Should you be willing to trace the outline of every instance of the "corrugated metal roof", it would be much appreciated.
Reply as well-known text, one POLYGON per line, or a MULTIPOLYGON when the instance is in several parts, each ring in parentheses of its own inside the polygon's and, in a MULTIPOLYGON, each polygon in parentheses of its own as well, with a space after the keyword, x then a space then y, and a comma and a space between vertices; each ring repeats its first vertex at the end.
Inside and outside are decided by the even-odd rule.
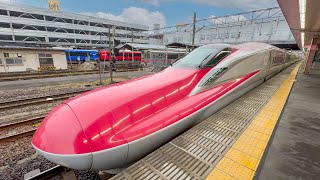
POLYGON ((54 48, 50 48, 34 47, 28 47, 12 46, 0 46, 0 49, 11 50, 32 50, 47 51, 64 51, 67 49, 65 48, 60 48, 58 47, 54 48))

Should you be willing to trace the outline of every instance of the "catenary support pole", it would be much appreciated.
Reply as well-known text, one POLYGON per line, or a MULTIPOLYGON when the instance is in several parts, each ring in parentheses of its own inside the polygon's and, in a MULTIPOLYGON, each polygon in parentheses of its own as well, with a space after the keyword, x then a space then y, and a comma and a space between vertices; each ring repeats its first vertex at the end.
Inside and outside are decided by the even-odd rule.
POLYGON ((109 46, 110 52, 109 65, 110 79, 110 83, 113 83, 112 72, 113 61, 114 55, 112 49, 111 34, 111 32, 110 25, 108 29, 109 35, 109 46))
POLYGON ((131 33, 132 43, 132 62, 134 62, 134 50, 133 45, 134 41, 133 32, 133 28, 132 31, 132 35, 131 33))
MULTIPOLYGON (((102 85, 102 80, 101 67, 101 58, 102 58, 101 56, 99 60, 98 58, 99 72, 99 77, 100 85, 102 85)), ((102 44, 102 38, 100 34, 100 44, 102 44)), ((104 59, 105 61, 105 58, 104 59)))
POLYGON ((193 21, 193 27, 192 42, 193 47, 195 43, 196 28, 196 12, 194 12, 193 21))

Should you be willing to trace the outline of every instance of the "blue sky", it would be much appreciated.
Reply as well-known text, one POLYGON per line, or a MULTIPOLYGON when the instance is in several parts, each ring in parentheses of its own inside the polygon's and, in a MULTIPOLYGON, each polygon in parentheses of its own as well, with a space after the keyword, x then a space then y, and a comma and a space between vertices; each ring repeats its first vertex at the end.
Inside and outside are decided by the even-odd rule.
MULTIPOLYGON (((162 26, 171 26, 181 22, 191 22, 191 17, 193 12, 197 12, 198 18, 205 18, 211 16, 219 16, 258 9, 277 6, 276 0, 89 0, 60 0, 61 10, 70 12, 81 13, 124 21, 126 21, 143 24, 150 26, 155 22, 159 23, 162 26)), ((0 0, 0 2, 9 2, 47 8, 47 0, 0 0)))

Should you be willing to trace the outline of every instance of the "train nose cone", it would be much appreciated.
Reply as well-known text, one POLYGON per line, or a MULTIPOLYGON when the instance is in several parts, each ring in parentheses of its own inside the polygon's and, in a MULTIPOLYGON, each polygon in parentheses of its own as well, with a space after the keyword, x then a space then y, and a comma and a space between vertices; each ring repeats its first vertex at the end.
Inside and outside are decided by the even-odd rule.
POLYGON ((92 160, 92 156, 89 145, 81 126, 76 116, 72 110, 69 106, 65 104, 61 104, 48 114, 39 127, 34 135, 32 140, 32 144, 39 154, 51 161, 66 167, 71 167, 74 169, 85 170, 91 168, 92 160))

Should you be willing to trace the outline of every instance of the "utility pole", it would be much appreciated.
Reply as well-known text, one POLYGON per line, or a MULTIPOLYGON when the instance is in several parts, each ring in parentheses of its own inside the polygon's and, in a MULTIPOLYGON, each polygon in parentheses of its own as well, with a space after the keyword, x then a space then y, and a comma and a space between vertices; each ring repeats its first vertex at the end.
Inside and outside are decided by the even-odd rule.
MULTIPOLYGON (((115 26, 113 26, 112 29, 112 38, 113 36, 112 41, 112 47, 113 61, 114 59, 116 63, 115 47, 115 26)), ((112 72, 113 73, 111 70, 111 83, 114 83, 113 78, 112 72)), ((115 68, 115 65, 112 66, 115 68)))
MULTIPOLYGON (((132 45, 132 62, 134 62, 134 51, 133 44, 132 45)), ((132 44, 133 42, 134 43, 133 30, 132 28, 131 39, 132 37, 132 44)))
MULTIPOLYGON (((114 74, 112 74, 113 68, 112 70, 113 63, 114 53, 111 40, 111 32, 110 25, 108 29, 109 37, 109 46, 110 52, 109 61, 109 65, 110 79, 111 79, 110 81, 111 85, 113 83, 113 79, 112 75, 114 74)), ((114 28, 113 26, 112 28, 114 28)))
MULTIPOLYGON (((99 60, 98 58, 99 70, 99 75, 100 85, 102 85, 102 80, 101 67, 101 56, 99 60)), ((100 34, 100 43, 102 46, 102 38, 100 34)), ((105 59, 104 58, 104 60, 105 60, 105 59)))
POLYGON ((193 48, 195 43, 196 27, 196 12, 194 12, 193 23, 193 29, 192 42, 193 48))

